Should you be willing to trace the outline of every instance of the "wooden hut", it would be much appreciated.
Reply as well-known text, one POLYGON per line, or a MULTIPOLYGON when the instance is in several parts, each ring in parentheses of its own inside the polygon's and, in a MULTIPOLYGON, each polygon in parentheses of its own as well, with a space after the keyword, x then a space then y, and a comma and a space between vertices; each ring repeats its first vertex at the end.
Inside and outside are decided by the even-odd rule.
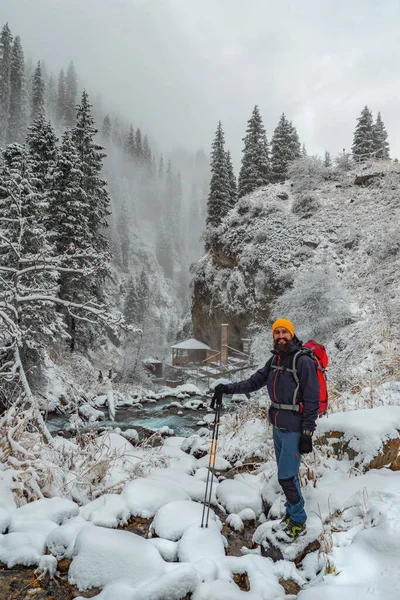
POLYGON ((207 358, 207 351, 212 350, 209 346, 195 339, 190 339, 183 342, 171 346, 172 352, 172 366, 180 367, 184 367, 190 364, 200 364, 205 362, 207 358))

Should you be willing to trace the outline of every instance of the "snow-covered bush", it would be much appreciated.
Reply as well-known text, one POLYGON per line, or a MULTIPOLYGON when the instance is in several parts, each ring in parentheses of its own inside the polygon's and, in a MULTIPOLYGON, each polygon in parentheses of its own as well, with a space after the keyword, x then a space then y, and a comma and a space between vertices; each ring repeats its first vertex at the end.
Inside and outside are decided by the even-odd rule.
POLYGON ((335 157, 334 162, 337 169, 337 170, 342 171, 348 171, 351 169, 352 165, 351 155, 349 153, 343 152, 335 157))
POLYGON ((276 319, 283 315, 295 323, 296 330, 309 337, 313 337, 325 343, 335 331, 346 324, 350 318, 350 298, 346 289, 340 282, 333 271, 326 271, 322 268, 314 271, 303 272, 298 275, 292 288, 285 292, 275 303, 273 310, 273 315, 276 319))
POLYGON ((320 208, 320 203, 316 197, 311 194, 302 194, 295 198, 292 207, 292 212, 297 215, 301 218, 309 218, 315 214, 320 208))
POLYGON ((292 180, 294 191, 299 192, 315 189, 320 184, 322 180, 328 176, 328 171, 324 164, 323 160, 317 156, 305 156, 291 163, 288 169, 288 177, 292 180))

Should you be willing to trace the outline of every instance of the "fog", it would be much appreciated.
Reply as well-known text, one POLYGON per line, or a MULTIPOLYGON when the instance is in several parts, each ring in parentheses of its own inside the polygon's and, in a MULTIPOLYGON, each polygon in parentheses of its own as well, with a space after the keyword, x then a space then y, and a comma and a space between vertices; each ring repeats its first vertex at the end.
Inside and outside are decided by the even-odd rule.
POLYGON ((400 47, 397 41, 400 5, 397 1, 349 0, 279 0, 126 0, 0 0, 0 22, 8 22, 13 33, 21 36, 25 53, 35 61, 44 59, 48 67, 57 71, 72 59, 82 80, 92 93, 101 93, 105 109, 117 109, 156 140, 161 150, 167 152, 174 146, 182 146, 190 150, 203 146, 208 152, 218 119, 223 121, 227 142, 238 166, 246 122, 255 103, 259 104, 269 139, 282 111, 293 121, 309 153, 337 152, 351 147, 353 128, 361 110, 366 103, 375 114, 380 110, 389 133, 392 157, 400 155, 398 107, 400 47))

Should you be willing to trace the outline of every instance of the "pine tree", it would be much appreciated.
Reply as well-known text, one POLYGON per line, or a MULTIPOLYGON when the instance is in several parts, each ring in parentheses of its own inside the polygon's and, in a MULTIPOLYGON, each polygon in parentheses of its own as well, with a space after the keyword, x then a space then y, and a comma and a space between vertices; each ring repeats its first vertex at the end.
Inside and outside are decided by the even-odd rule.
POLYGON ((40 114, 44 114, 45 108, 45 87, 44 80, 42 74, 41 64, 39 60, 33 76, 32 84, 31 103, 31 121, 34 121, 40 114))
POLYGON ((163 155, 161 154, 159 161, 158 172, 158 179, 161 184, 164 180, 165 175, 165 171, 163 155))
POLYGON ((64 126, 66 107, 66 85, 64 69, 62 68, 60 71, 58 78, 57 99, 57 119, 60 124, 64 126))
POLYGON ((22 143, 24 139, 26 131, 26 108, 25 104, 26 100, 24 87, 25 83, 25 64, 23 51, 19 35, 14 40, 12 48, 11 58, 10 81, 10 106, 7 136, 8 143, 15 142, 22 143))
POLYGON ((166 222, 162 221, 158 234, 156 242, 156 253, 158 262, 161 266, 164 272, 166 278, 172 279, 174 271, 174 258, 173 245, 170 232, 171 230, 167 228, 165 223, 166 222))
POLYGON ((363 162, 374 156, 374 127, 372 114, 368 106, 365 106, 360 115, 357 121, 357 124, 354 132, 352 149, 353 157, 356 162, 363 162))
POLYGON ((143 160, 143 156, 142 137, 141 131, 139 128, 136 130, 135 137, 135 152, 136 160, 139 165, 141 165, 143 160))
POLYGON ((71 61, 68 66, 67 71, 65 78, 65 102, 64 115, 65 125, 68 127, 72 127, 75 125, 76 117, 77 88, 77 76, 73 62, 71 61))
POLYGON ((107 114, 104 119, 103 121, 102 130, 102 136, 104 140, 109 141, 110 141, 112 133, 112 125, 110 116, 107 114))
POLYGON ((282 182, 286 180, 288 168, 291 162, 301 157, 301 150, 300 143, 297 132, 292 123, 287 120, 284 112, 281 116, 272 138, 272 154, 271 163, 272 173, 271 177, 273 182, 282 182))
POLYGON ((136 156, 135 136, 135 132, 133 128, 133 125, 131 123, 128 134, 125 141, 125 150, 126 152, 132 160, 134 160, 136 156))
POLYGON ((55 80, 52 72, 49 77, 48 82, 46 88, 46 113, 48 117, 51 122, 55 123, 57 119, 57 88, 55 80))
MULTIPOLYGON (((28 129, 28 134, 26 140, 29 153, 29 162, 34 179, 33 181, 35 186, 39 192, 44 192, 49 189, 50 183, 49 179, 50 173, 53 169, 57 158, 57 139, 51 123, 45 119, 42 112, 33 122, 28 129)), ((42 201, 46 201, 43 196, 42 201)))
MULTIPOLYGON (((23 295, 53 295, 57 293, 57 274, 55 269, 47 270, 40 269, 39 265, 42 256, 51 256, 50 248, 40 214, 41 206, 41 197, 33 183, 35 178, 30 168, 30 160, 25 148, 13 142, 5 149, 0 166, 0 218, 8 220, 6 235, 8 242, 0 247, 0 263, 11 271, 2 273, 2 283, 9 277, 9 285, 0 286, 0 292, 4 300, 4 293, 15 288, 9 301, 15 304, 19 302, 16 296, 23 295), (32 264, 35 268, 29 269, 14 280, 12 269, 20 269, 25 260, 27 265, 32 264)), ((28 352, 32 358, 33 366, 38 363, 36 351, 42 340, 58 341, 61 336, 65 336, 65 330, 61 319, 53 306, 46 306, 46 310, 40 310, 40 303, 34 301, 18 305, 18 326, 22 333, 19 343, 22 347, 21 352, 23 357, 28 352)))
POLYGON ((137 288, 138 302, 138 316, 139 322, 143 322, 146 316, 148 310, 149 300, 149 282, 148 277, 145 270, 143 268, 140 275, 138 286, 137 288))
POLYGON ((305 143, 303 143, 302 146, 301 154, 303 158, 305 158, 309 155, 307 155, 307 151, 305 143))
MULTIPOLYGON (((63 135, 56 162, 53 166, 51 180, 51 188, 49 196, 48 223, 47 227, 50 232, 50 239, 55 245, 58 253, 62 254, 73 248, 80 250, 93 250, 90 246, 91 232, 89 228, 89 209, 86 194, 82 187, 83 174, 80 159, 74 141, 72 131, 67 129, 63 135)), ((60 293, 64 297, 68 296, 64 292, 60 293)))
POLYGON ((388 135, 385 127, 381 117, 381 113, 379 111, 373 128, 374 154, 375 158, 382 159, 390 159, 389 148, 389 144, 387 140, 388 135))
POLYGON ((12 53, 12 35, 7 22, 3 27, 0 36, 0 145, 5 146, 7 139, 7 131, 9 122, 10 112, 11 87, 12 53))
POLYGON ((103 229, 107 227, 107 217, 109 213, 110 198, 107 189, 107 182, 101 178, 102 167, 105 156, 103 147, 95 143, 94 138, 98 131, 95 127, 93 118, 91 112, 92 107, 88 100, 88 95, 85 90, 82 95, 81 103, 78 107, 77 112, 77 120, 75 128, 73 130, 73 137, 81 163, 81 167, 83 175, 82 183, 82 187, 86 194, 89 208, 89 225, 91 232, 92 240, 91 246, 97 251, 106 250, 108 247, 108 243, 103 233, 103 229))
POLYGON ((330 168, 332 166, 332 162, 330 153, 327 151, 326 150, 324 157, 324 165, 326 168, 330 168))
POLYGON ((130 277, 127 289, 127 293, 125 298, 124 307, 124 316, 128 323, 134 323, 138 321, 139 305, 138 296, 136 291, 136 287, 134 283, 133 277, 130 277))
POLYGON ((238 186, 238 194, 239 198, 253 191, 259 187, 263 186, 269 183, 270 179, 270 168, 269 147, 265 130, 259 110, 258 106, 256 105, 247 126, 246 135, 243 139, 245 146, 243 151, 242 164, 239 175, 238 186))
POLYGON ((212 144, 211 163, 211 177, 208 200, 207 201, 207 216, 206 223, 208 228, 218 227, 230 208, 230 184, 226 156, 224 147, 225 141, 221 121, 219 121, 214 140, 212 144))
POLYGON ((143 165, 147 167, 148 168, 150 168, 152 159, 152 154, 147 135, 145 135, 143 141, 143 146, 142 150, 143 156, 143 165))
POLYGON ((228 150, 226 153, 226 160, 229 182, 229 189, 230 203, 230 207, 232 207, 236 204, 237 200, 237 184, 236 179, 233 168, 230 151, 228 150))

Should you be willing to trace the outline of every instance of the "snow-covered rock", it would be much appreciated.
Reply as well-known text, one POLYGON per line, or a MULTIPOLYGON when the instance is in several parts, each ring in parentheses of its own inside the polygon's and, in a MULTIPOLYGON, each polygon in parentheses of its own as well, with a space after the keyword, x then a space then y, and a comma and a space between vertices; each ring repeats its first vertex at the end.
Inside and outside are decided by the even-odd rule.
POLYGON ((150 479, 138 478, 128 483, 124 488, 121 494, 121 498, 123 499, 127 506, 131 515, 146 518, 150 518, 154 516, 161 507, 172 502, 190 500, 190 496, 183 489, 164 480, 160 481, 150 479))
MULTIPOLYGON (((150 527, 150 534, 154 533, 160 537, 168 540, 175 541, 179 540, 182 536, 184 532, 190 525, 195 524, 200 525, 203 511, 203 507, 200 503, 189 501, 177 501, 167 504, 158 510, 150 527)), ((210 508, 209 517, 211 521, 216 521, 216 516, 213 510, 210 508)))
POLYGON ((256 515, 259 516, 263 509, 261 494, 259 490, 238 479, 227 479, 219 483, 216 491, 217 499, 226 509, 230 513, 239 513, 245 509, 252 509, 256 515))

